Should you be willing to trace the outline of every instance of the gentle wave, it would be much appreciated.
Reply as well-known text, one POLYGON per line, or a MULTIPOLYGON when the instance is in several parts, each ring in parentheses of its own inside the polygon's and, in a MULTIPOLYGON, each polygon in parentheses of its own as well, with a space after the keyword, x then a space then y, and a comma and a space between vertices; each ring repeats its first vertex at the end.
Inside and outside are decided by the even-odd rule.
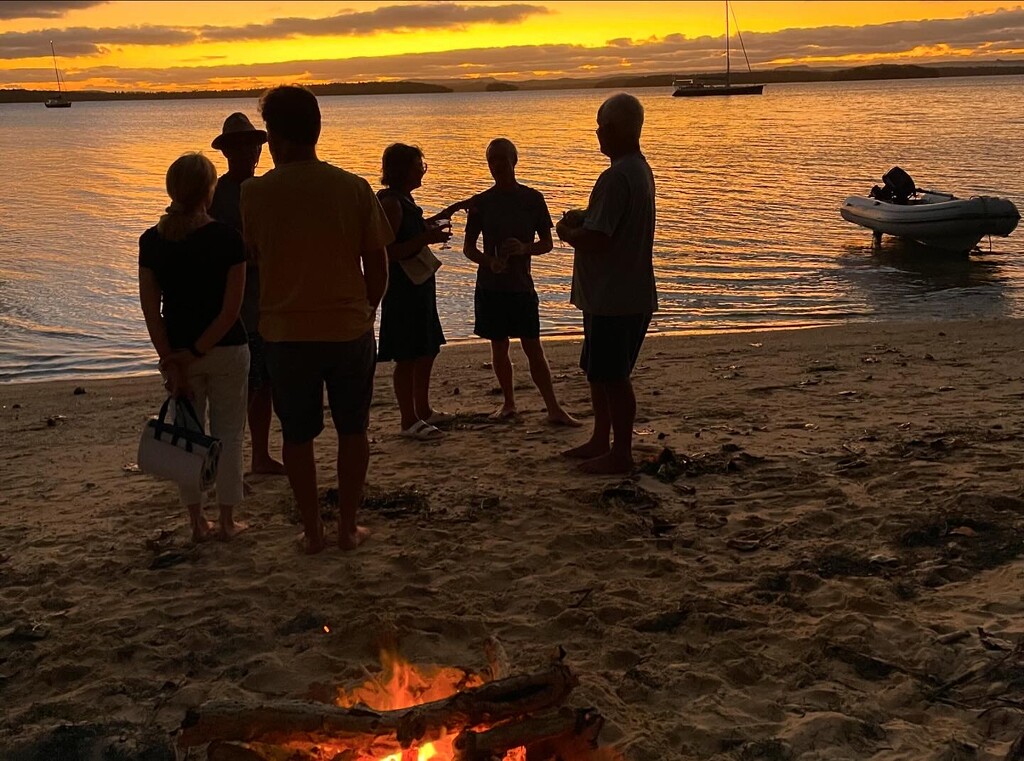
MULTIPOLYGON (((1024 151, 1019 105, 1024 95, 1024 77, 770 85, 761 98, 673 99, 667 89, 636 90, 646 109, 644 147, 659 184, 656 265, 662 305, 653 327, 660 332, 698 332, 820 325, 854 321, 1017 316, 1022 312, 1020 236, 993 240, 990 253, 968 259, 936 259, 891 241, 875 253, 867 232, 843 222, 837 210, 845 195, 865 192, 891 165, 902 165, 925 187, 1024 199, 1024 182, 1018 170, 1024 151)), ((224 163, 208 146, 226 114, 241 109, 256 118, 255 100, 78 103, 58 112, 26 104, 1 107, 0 148, 6 160, 0 188, 5 201, 0 223, 0 381, 152 373, 154 358, 137 303, 137 238, 164 209, 163 174, 170 161, 185 150, 205 149, 220 164, 224 163)), ((322 157, 377 182, 381 150, 394 141, 421 145, 431 166, 416 200, 429 212, 490 185, 483 151, 492 137, 508 136, 520 147, 519 179, 545 193, 553 216, 585 204, 594 180, 607 164, 596 148, 594 115, 607 91, 571 91, 323 98, 322 157)), ((446 263, 439 275, 439 310, 450 341, 471 339, 474 269, 460 254, 463 218, 456 217, 452 249, 438 252, 446 263)), ((555 251, 534 261, 545 335, 579 335, 580 315, 568 302, 572 254, 556 240, 555 251)), ((261 172, 271 166, 265 152, 261 172)))

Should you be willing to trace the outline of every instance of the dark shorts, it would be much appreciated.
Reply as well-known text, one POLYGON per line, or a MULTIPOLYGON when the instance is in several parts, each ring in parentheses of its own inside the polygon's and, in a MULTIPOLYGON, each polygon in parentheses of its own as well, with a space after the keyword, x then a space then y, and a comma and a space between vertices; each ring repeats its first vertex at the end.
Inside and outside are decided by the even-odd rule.
POLYGON ((251 332, 247 335, 250 354, 250 362, 248 380, 248 386, 250 394, 258 391, 270 382, 270 375, 266 357, 266 345, 264 340, 257 332, 251 332))
POLYGON ((536 292, 511 292, 477 289, 475 293, 475 315, 474 334, 486 339, 523 338, 540 338, 539 306, 539 299, 536 292))
POLYGON ((612 382, 625 380, 629 378, 638 358, 652 315, 646 314, 619 316, 592 315, 584 312, 584 340, 579 365, 585 372, 589 382, 612 382))
POLYGON ((374 383, 376 344, 372 330, 356 340, 345 342, 266 342, 265 347, 272 385, 274 407, 282 425, 283 439, 289 443, 304 443, 315 439, 324 428, 323 398, 325 386, 336 432, 341 435, 360 434, 367 430, 374 383))

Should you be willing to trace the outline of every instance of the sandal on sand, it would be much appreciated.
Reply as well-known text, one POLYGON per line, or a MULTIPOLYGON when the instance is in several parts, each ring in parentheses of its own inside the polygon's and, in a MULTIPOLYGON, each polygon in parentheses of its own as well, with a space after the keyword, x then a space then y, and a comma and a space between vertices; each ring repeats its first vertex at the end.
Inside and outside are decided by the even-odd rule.
POLYGON ((421 441, 429 441, 442 438, 444 434, 440 430, 429 423, 422 420, 418 420, 407 429, 400 431, 399 436, 404 438, 413 439, 421 441))
POLYGON ((449 423, 454 421, 456 416, 453 414, 440 411, 435 411, 424 421, 428 424, 434 426, 441 424, 449 423))

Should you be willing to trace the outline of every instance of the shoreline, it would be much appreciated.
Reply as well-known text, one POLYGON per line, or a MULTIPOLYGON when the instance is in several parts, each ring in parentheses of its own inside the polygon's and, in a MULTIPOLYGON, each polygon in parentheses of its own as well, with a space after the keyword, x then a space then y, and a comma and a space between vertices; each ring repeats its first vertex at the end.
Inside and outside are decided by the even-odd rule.
MULTIPOLYGON (((601 737, 632 761, 684 758, 1001 758, 1024 730, 1020 713, 1000 699, 1015 695, 1016 643, 1024 634, 1024 492, 1021 479, 1024 320, 971 320, 854 324, 807 329, 648 337, 634 376, 639 408, 635 449, 638 461, 662 461, 626 479, 581 476, 557 453, 588 433, 548 426, 520 350, 514 352, 520 421, 500 424, 485 418, 499 403, 485 345, 461 344, 442 349, 434 376, 433 401, 459 418, 440 443, 400 440, 388 365, 379 368, 371 417, 370 501, 360 515, 375 534, 359 551, 306 557, 295 551, 296 515, 286 480, 259 476, 237 514, 253 528, 227 544, 192 545, 174 489, 131 471, 141 427, 162 401, 157 375, 113 380, 18 382, 0 385, 0 756, 85 757, 105 739, 138 752, 163 748, 189 708, 209 699, 321 699, 376 672, 377 631, 396 626, 403 655, 414 663, 485 668, 484 640, 498 637, 516 671, 527 671, 560 645, 582 680, 572 702, 596 707, 608 720, 601 737)), ((591 425, 587 384, 576 367, 578 340, 545 342, 557 394, 567 409, 591 425)), ((332 485, 335 436, 329 422, 316 447, 321 492, 332 485)), ((271 451, 281 445, 275 423, 271 451)))
MULTIPOLYGON (((768 326, 762 325, 741 328, 735 327, 715 329, 671 329, 663 331, 655 329, 648 332, 648 337, 666 337, 709 336, 743 334, 753 332, 762 332, 766 333, 823 329, 848 325, 877 324, 888 324, 884 322, 873 322, 869 320, 858 320, 827 323, 809 323, 805 325, 768 326)), ((132 372, 112 375, 90 374, 66 375, 54 377, 0 379, 0 389, 10 385, 58 382, 114 381, 148 377, 155 374, 155 370, 139 370, 132 372)), ((541 333, 540 337, 544 343, 582 342, 583 335, 582 324, 578 331, 570 332, 541 333)), ((445 346, 452 348, 466 346, 487 346, 488 340, 474 336, 462 338, 448 338, 445 346)), ((925 321, 911 323, 946 322, 943 320, 925 321)))

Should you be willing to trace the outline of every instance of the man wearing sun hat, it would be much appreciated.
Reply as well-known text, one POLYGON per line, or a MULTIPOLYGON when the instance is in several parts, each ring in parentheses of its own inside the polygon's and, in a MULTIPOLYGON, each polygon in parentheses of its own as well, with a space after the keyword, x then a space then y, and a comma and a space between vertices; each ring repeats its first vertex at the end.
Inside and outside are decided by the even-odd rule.
MULTIPOLYGON (((259 270, 251 258, 246 273, 246 286, 241 313, 242 320, 248 334, 251 360, 249 376, 248 419, 252 443, 251 466, 252 473, 284 474, 284 466, 269 454, 269 432, 272 409, 272 398, 263 340, 258 331, 259 305, 259 270)), ((212 142, 212 147, 222 152, 228 163, 228 172, 219 178, 209 212, 212 217, 242 231, 240 201, 242 184, 253 177, 267 136, 266 131, 255 128, 245 113, 234 112, 225 119, 221 133, 212 142)))

